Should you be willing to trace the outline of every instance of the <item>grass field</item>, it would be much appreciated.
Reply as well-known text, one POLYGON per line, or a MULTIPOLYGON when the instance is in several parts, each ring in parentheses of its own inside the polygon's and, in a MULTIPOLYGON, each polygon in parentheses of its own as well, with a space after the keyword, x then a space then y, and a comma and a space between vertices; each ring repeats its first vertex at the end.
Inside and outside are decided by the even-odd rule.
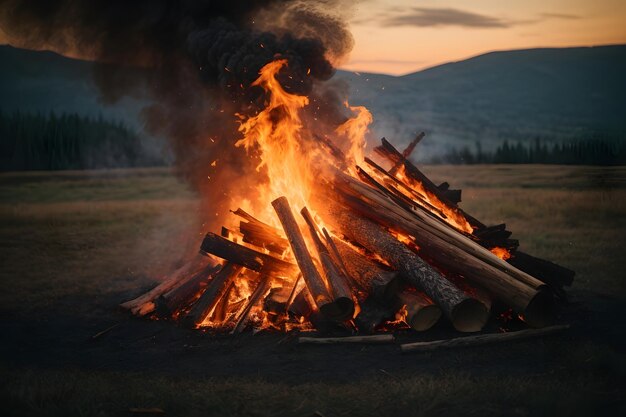
MULTIPOLYGON (((226 378, 206 372, 203 376, 101 368, 95 359, 83 367, 50 361, 41 366, 39 357, 14 361, 12 357, 29 334, 15 329, 15 323, 46 323, 58 316, 101 321, 118 315, 116 303, 145 289, 179 265, 201 239, 200 205, 192 192, 164 169, 42 173, 7 173, 0 175, 0 284, 0 311, 6 335, 0 361, 0 409, 3 415, 128 415, 130 407, 160 407, 169 415, 283 415, 287 416, 334 415, 511 415, 590 415, 604 410, 625 411, 623 397, 626 372, 622 318, 613 313, 626 299, 626 260, 620 242, 626 227, 626 168, 538 166, 428 166, 424 171, 435 181, 448 181, 453 188, 463 188, 462 208, 488 225, 505 222, 525 252, 555 261, 578 272, 572 289, 573 297, 599 318, 584 327, 598 328, 597 333, 526 343, 507 350, 461 350, 441 356, 430 354, 408 357, 400 356, 396 365, 404 370, 390 376, 377 370, 375 352, 369 353, 374 375, 346 382, 329 371, 326 378, 270 379, 261 371, 226 378), (530 355, 528 370, 517 357, 515 372, 506 372, 508 356, 530 355), (428 362, 430 370, 420 373, 410 370, 414 360, 428 362), (602 316, 604 310, 612 312, 610 317, 602 316)), ((279 359, 293 361, 293 369, 309 370, 293 348, 285 348, 279 359)), ((32 355, 46 355, 46 346, 42 346, 32 355)))

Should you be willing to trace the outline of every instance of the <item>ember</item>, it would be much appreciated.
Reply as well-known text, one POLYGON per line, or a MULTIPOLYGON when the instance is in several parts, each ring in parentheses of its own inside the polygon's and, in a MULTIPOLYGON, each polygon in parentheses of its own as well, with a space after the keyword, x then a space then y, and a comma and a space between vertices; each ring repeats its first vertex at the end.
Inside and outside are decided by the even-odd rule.
POLYGON ((258 157, 258 166, 267 176, 267 182, 258 185, 258 198, 240 203, 252 214, 239 208, 231 213, 241 221, 223 227, 220 235, 208 232, 201 245, 199 257, 148 293, 122 305, 137 315, 167 317, 194 328, 209 327, 237 333, 247 328, 280 330, 342 328, 363 333, 409 327, 423 332, 445 317, 457 331, 474 332, 481 330, 490 316, 493 301, 511 309, 533 328, 551 324, 555 311, 555 297, 564 298, 563 287, 572 283, 573 272, 554 264, 517 251, 518 242, 511 239, 505 225, 487 226, 460 209, 461 191, 449 189, 447 182, 437 186, 407 159, 424 134, 420 134, 403 153, 386 140, 374 150, 380 161, 376 162, 365 155, 366 134, 373 117, 365 107, 345 105, 355 115, 337 126, 331 133, 319 134, 303 121, 302 111, 310 104, 309 97, 289 92, 279 82, 279 73, 290 65, 287 59, 278 59, 264 66, 252 86, 261 87, 266 95, 265 107, 252 116, 239 115, 241 138, 235 145, 258 157))

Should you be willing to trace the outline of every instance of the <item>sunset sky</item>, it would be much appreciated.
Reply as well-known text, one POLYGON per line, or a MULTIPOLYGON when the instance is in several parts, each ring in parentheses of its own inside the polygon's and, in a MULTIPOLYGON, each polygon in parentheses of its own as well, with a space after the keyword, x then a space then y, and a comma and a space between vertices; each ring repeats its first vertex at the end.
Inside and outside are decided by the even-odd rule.
POLYGON ((489 51, 543 47, 585 46, 626 43, 626 0, 472 0, 366 0, 360 2, 351 22, 355 45, 349 61, 341 67, 349 70, 398 74, 403 74, 446 62, 460 60, 489 51))

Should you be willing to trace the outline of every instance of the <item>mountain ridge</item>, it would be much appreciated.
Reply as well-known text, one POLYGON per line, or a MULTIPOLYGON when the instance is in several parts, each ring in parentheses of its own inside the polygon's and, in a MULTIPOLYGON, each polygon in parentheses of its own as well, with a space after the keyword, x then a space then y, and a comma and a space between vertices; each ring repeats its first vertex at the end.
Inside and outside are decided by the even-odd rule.
MULTIPOLYGON (((427 133, 427 139, 420 146, 420 155, 426 158, 454 147, 473 146, 478 140, 485 149, 490 149, 505 140, 525 142, 539 137, 548 142, 583 139, 598 134, 611 136, 612 140, 624 140, 626 129, 626 76, 626 44, 589 47, 540 48, 490 52, 462 60, 438 65, 402 76, 368 73, 360 73, 338 70, 327 87, 339 86, 348 93, 349 103, 367 106, 374 116, 372 139, 385 136, 401 146, 422 130, 427 133)), ((114 106, 103 106, 92 75, 96 63, 64 57, 49 51, 29 51, 0 45, 0 107, 3 111, 68 112, 119 119, 135 127, 141 127, 139 113, 144 102, 125 98, 114 106)))

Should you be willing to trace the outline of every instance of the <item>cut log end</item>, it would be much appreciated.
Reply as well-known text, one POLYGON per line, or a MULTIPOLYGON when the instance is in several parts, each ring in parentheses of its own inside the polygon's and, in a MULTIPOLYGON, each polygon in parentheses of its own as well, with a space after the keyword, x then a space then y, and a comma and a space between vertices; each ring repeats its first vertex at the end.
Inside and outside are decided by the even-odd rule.
POLYGON ((523 314, 523 320, 531 327, 539 328, 547 326, 553 323, 556 317, 556 304, 552 292, 546 289, 538 291, 531 300, 526 307, 523 314))
POLYGON ((432 304, 430 305, 426 305, 421 308, 409 318, 407 318, 409 324, 414 330, 419 331, 425 331, 433 327, 440 319, 442 315, 441 308, 436 305, 432 304))
POLYGON ((481 330, 487 322, 489 315, 489 309, 481 302, 472 298, 467 298, 453 308, 451 315, 451 321, 455 329, 462 332, 476 332, 481 330))
POLYGON ((340 322, 348 320, 352 318, 354 314, 355 310, 354 304, 353 300, 347 297, 340 297, 333 300, 333 302, 324 305, 320 307, 320 312, 326 317, 330 320, 340 322))

